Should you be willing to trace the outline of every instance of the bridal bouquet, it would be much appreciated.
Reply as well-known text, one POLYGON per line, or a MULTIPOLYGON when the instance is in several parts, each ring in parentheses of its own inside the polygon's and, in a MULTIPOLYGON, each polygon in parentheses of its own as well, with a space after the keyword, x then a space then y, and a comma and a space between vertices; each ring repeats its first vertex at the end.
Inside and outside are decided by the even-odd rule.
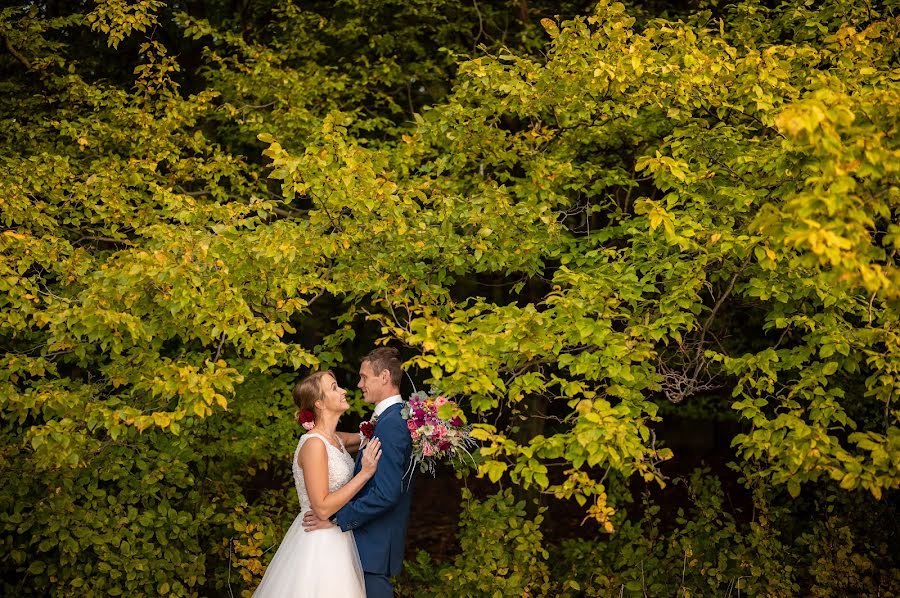
POLYGON ((441 395, 430 396, 422 390, 411 395, 401 412, 412 437, 412 458, 409 474, 416 465, 423 472, 429 472, 434 476, 436 463, 445 460, 450 461, 462 459, 463 455, 469 455, 469 448, 474 447, 476 443, 469 435, 472 426, 466 425, 460 416, 462 412, 456 403, 441 395))

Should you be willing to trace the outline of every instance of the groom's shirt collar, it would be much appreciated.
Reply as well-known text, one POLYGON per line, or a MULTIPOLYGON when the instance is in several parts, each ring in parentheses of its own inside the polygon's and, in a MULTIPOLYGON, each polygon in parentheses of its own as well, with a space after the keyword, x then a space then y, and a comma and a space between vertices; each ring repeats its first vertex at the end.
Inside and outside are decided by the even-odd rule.
POLYGON ((388 408, 396 404, 400 404, 403 400, 400 394, 388 397, 380 402, 375 406, 373 417, 378 417, 388 408))

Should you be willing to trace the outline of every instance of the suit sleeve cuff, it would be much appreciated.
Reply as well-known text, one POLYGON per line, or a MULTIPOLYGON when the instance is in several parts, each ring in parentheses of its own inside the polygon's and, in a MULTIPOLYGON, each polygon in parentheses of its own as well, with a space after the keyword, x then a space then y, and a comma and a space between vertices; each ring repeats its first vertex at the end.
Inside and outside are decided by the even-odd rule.
POLYGON ((335 513, 330 519, 330 521, 340 528, 343 531, 350 531, 350 527, 344 525, 339 517, 339 513, 335 513))

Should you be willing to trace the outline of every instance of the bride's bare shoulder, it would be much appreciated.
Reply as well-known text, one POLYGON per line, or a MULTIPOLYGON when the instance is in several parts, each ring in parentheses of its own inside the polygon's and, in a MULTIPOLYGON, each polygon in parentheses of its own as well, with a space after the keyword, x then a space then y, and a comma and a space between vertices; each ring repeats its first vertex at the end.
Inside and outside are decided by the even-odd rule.
POLYGON ((297 459, 301 466, 306 462, 323 458, 327 460, 327 452, 324 439, 315 434, 308 434, 301 440, 301 444, 297 459))

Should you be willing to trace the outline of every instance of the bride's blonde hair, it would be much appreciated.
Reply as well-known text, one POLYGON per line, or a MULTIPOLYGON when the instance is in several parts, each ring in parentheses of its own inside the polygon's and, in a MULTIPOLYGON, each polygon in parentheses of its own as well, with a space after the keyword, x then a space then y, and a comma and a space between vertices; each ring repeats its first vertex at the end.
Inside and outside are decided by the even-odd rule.
POLYGON ((300 424, 301 420, 300 414, 305 410, 312 412, 314 416, 318 414, 315 405, 316 401, 326 398, 324 392, 321 386, 321 379, 328 374, 334 377, 333 371, 327 370, 314 373, 304 378, 294 386, 292 393, 293 400, 298 408, 295 417, 300 424))

